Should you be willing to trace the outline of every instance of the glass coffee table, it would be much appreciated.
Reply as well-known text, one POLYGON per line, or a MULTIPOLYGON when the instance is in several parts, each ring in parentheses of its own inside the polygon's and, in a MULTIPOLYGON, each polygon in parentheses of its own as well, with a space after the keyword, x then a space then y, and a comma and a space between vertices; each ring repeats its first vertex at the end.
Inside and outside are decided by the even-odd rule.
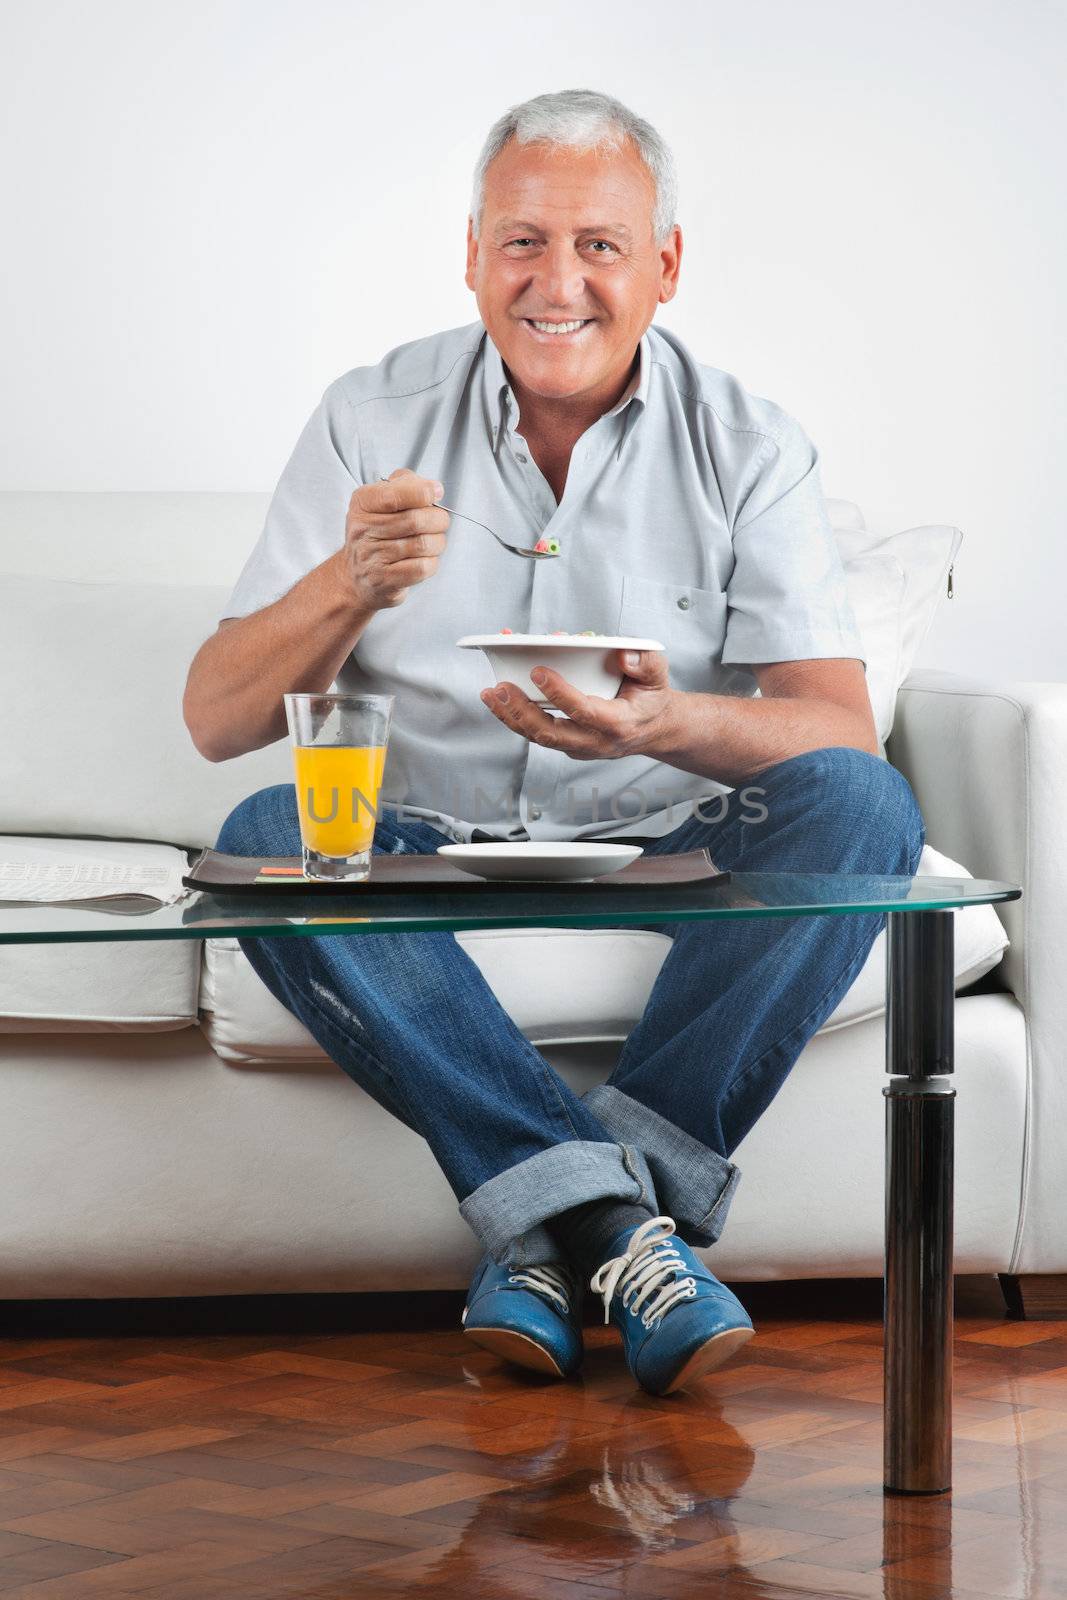
POLYGON ((256 937, 321 937, 375 933, 529 927, 638 927, 689 920, 887 913, 886 1150, 884 1321, 884 1488, 897 1493, 941 1493, 951 1487, 954 1103, 953 1073, 953 910, 971 905, 1019 899, 1021 887, 991 880, 732 871, 725 882, 710 880, 667 886, 598 883, 538 885, 473 883, 473 888, 305 891, 295 888, 220 895, 193 891, 174 905, 132 915, 83 906, 0 906, 0 944, 256 937))

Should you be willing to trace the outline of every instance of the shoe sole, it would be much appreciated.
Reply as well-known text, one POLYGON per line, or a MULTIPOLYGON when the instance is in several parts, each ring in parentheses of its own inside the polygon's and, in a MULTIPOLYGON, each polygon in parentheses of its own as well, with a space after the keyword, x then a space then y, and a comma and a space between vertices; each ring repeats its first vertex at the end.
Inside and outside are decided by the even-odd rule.
POLYGON ((754 1329, 742 1327, 723 1331, 709 1339, 692 1353, 670 1384, 661 1393, 666 1394, 717 1368, 725 1362, 754 1335, 754 1329))
POLYGON ((465 1326, 463 1331, 477 1344, 518 1365, 555 1376, 564 1377, 563 1370, 548 1351, 531 1338, 514 1330, 495 1328, 482 1328, 465 1326))

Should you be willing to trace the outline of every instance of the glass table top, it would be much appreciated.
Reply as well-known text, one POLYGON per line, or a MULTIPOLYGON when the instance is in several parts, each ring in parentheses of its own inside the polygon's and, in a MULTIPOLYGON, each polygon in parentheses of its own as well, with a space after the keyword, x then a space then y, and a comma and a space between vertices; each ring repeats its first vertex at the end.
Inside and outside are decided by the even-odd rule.
POLYGON ((474 890, 431 889, 360 892, 269 890, 238 894, 191 891, 175 904, 132 913, 87 904, 43 905, 0 904, 0 944, 21 944, 249 936, 310 936, 383 932, 452 931, 482 928, 644 926, 691 920, 770 916, 939 911, 1021 898, 1020 886, 984 879, 733 871, 726 882, 708 880, 669 886, 613 886, 607 881, 569 885, 477 884, 474 890))

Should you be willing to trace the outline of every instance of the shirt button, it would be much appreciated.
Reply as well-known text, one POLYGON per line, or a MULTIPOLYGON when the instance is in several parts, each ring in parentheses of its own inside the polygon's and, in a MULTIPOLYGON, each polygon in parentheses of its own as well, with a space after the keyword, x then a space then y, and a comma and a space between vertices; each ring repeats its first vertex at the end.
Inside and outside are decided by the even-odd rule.
POLYGON ((528 806, 528 816, 534 821, 539 820, 542 814, 541 808, 535 805, 528 806))
POLYGON ((516 457, 517 461, 522 464, 527 464, 528 458, 525 454, 518 453, 516 457))
POLYGON ((677 604, 678 608, 684 610, 689 609, 690 605, 690 601, 688 597, 682 596, 677 599, 677 604))

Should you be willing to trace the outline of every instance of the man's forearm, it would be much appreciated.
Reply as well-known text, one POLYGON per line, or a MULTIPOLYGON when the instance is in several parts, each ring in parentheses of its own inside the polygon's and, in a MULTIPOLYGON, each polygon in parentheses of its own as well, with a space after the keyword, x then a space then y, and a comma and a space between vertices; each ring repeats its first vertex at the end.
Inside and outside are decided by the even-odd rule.
POLYGON ((287 727, 282 696, 286 692, 326 692, 374 613, 348 596, 344 567, 336 554, 311 571, 278 601, 216 633, 204 643, 191 666, 183 703, 184 718, 197 747, 210 761, 222 761, 262 747, 286 736, 287 727))
POLYGON ((810 750, 834 746, 848 746, 879 754, 877 743, 872 741, 869 723, 851 710, 823 700, 796 698, 739 698, 699 692, 675 691, 674 711, 663 734, 645 752, 663 763, 735 787, 767 768, 810 750))

